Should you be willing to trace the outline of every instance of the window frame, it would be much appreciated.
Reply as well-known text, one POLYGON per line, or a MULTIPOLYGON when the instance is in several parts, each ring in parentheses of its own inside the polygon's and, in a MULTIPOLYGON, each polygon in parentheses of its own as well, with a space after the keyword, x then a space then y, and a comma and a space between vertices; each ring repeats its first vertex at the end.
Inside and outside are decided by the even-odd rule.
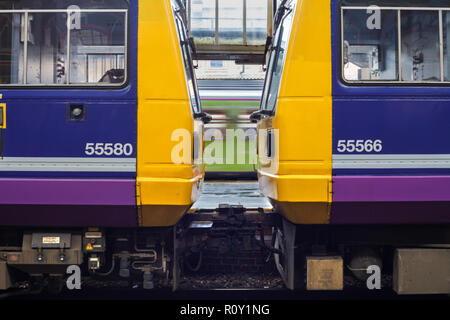
MULTIPOLYGON (((450 15, 450 7, 431 7, 409 6, 377 6, 381 10, 388 10, 396 12, 397 18, 397 56, 398 80, 349 80, 344 77, 344 65, 344 44, 345 40, 344 33, 344 10, 365 10, 372 9, 371 5, 361 6, 343 6, 341 0, 338 9, 338 28, 340 28, 338 41, 339 53, 339 70, 341 83, 351 86, 383 86, 387 85, 394 86, 412 86, 423 87, 436 86, 434 87, 450 86, 450 79, 445 81, 444 60, 444 32, 443 13, 447 11, 450 15), (402 11, 426 11, 437 12, 439 17, 439 43, 440 65, 440 79, 432 81, 420 81, 402 80, 402 22, 401 15, 402 11)), ((449 52, 446 54, 450 54, 450 48, 448 48, 449 52)))
POLYGON ((292 33, 293 26, 294 20, 295 6, 286 11, 281 20, 278 26, 277 30, 275 30, 274 37, 271 49, 271 53, 269 58, 269 62, 266 75, 260 107, 259 109, 263 111, 275 112, 277 108, 279 95, 281 90, 281 85, 285 69, 289 46, 292 33), (285 32, 289 32, 287 46, 285 50, 285 54, 283 60, 283 68, 281 72, 281 77, 280 82, 277 89, 277 93, 276 100, 272 109, 268 109, 269 98, 269 94, 272 90, 273 82, 273 75, 276 64, 277 59, 280 53, 280 48, 284 33, 285 32), (286 20, 292 14, 292 20, 289 28, 284 28, 282 33, 281 30, 286 20), (275 47, 272 46, 276 43, 275 47))
POLYGON ((191 107, 191 109, 194 115, 202 113, 202 103, 200 97, 197 80, 195 72, 194 67, 190 45, 185 23, 182 17, 178 11, 174 8, 174 21, 180 46, 180 50, 184 72, 187 89, 191 107), (194 92, 194 97, 190 91, 188 84, 189 77, 193 78, 192 79, 194 92), (197 105, 197 110, 194 109, 193 101, 195 101, 197 105), (185 57, 185 51, 187 56, 187 60, 185 57), (181 24, 181 30, 179 29, 181 24))
MULTIPOLYGON (((121 89, 129 85, 129 70, 130 60, 129 62, 131 45, 129 43, 131 26, 130 25, 129 12, 130 8, 126 9, 42 9, 12 9, 0 10, 0 14, 24 14, 24 21, 27 21, 28 13, 34 13, 38 14, 45 13, 65 13, 67 17, 66 48, 65 65, 69 66, 66 70, 66 83, 62 84, 26 84, 27 78, 28 53, 27 49, 28 45, 28 41, 24 41, 24 49, 23 62, 24 64, 22 78, 23 83, 9 84, 1 84, 0 88, 11 89, 51 89, 55 88, 74 89, 97 89, 102 88, 121 89), (70 36, 71 30, 69 20, 73 12, 82 13, 124 13, 124 19, 124 73, 125 77, 123 83, 104 83, 100 82, 92 83, 70 83, 70 36)), ((28 24, 25 22, 25 33, 28 33, 28 24)))
POLYGON ((276 46, 271 48, 271 54, 269 58, 269 64, 267 69, 267 73, 263 90, 263 93, 260 110, 274 111, 275 107, 271 110, 268 109, 269 95, 271 91, 273 83, 272 78, 273 80, 273 75, 275 67, 275 63, 279 54, 279 46, 281 43, 282 36, 281 33, 282 25, 284 21, 284 17, 280 24, 278 29, 275 34, 274 43, 276 39, 276 46))

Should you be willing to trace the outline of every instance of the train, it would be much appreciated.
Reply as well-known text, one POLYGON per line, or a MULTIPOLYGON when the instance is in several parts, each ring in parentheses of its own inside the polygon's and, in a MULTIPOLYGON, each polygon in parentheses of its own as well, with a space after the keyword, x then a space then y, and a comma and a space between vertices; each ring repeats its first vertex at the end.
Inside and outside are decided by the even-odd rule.
POLYGON ((83 273, 100 276, 105 274, 104 270, 120 265, 120 273, 126 277, 138 272, 146 288, 154 286, 153 278, 165 279, 172 275, 178 258, 173 245, 176 237, 175 226, 198 197, 204 174, 202 160, 203 126, 211 117, 202 111, 187 34, 185 9, 180 1, 150 1, 124 0, 94 1, 87 0, 59 1, 13 0, 0 3, 1 40, 2 44, 0 94, 1 124, 0 181, 0 290, 17 287, 21 280, 31 278, 36 285, 45 286, 52 291, 62 289, 68 266, 81 266, 83 273), (180 143, 189 145, 184 150, 176 148, 180 143))
POLYGON ((184 270, 199 271, 204 251, 215 249, 221 257, 241 251, 273 258, 287 288, 295 290, 342 290, 347 275, 365 282, 369 289, 379 289, 382 281, 388 279, 398 294, 449 293, 450 247, 450 126, 450 97, 446 37, 450 8, 443 0, 396 1, 392 0, 282 0, 274 17, 274 36, 267 41, 268 64, 260 107, 249 118, 257 124, 258 181, 261 193, 271 201, 273 210, 221 204, 216 211, 190 211, 191 206, 199 197, 205 174, 205 126, 214 119, 203 108, 192 62, 194 42, 189 37, 183 0, 110 0, 106 1, 76 0, 5 0, 0 5, 0 290, 40 287, 59 293, 72 269, 96 279, 138 279, 145 290, 167 285, 177 290, 184 270))
POLYGON ((448 32, 450 25, 450 8, 446 1, 377 1, 365 0, 297 1, 284 1, 275 18, 276 30, 273 41, 261 106, 251 117, 260 130, 258 146, 260 191, 274 204, 278 217, 275 247, 283 252, 275 254, 278 268, 289 288, 307 287, 312 290, 342 289, 342 272, 351 274, 364 281, 371 281, 369 269, 391 277, 394 290, 400 294, 449 293, 450 245, 450 94, 448 68, 448 32))

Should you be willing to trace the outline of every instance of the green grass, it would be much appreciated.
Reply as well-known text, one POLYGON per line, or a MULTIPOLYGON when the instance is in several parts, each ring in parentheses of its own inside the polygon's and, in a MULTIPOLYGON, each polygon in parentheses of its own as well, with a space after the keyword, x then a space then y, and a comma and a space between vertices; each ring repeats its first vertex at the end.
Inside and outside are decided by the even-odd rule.
MULTIPOLYGON (((255 168, 253 164, 249 163, 249 159, 250 159, 249 155, 252 154, 256 157, 256 143, 254 142, 250 143, 249 139, 245 141, 245 160, 246 158, 245 164, 237 164, 238 157, 237 142, 237 138, 236 137, 234 148, 235 148, 234 157, 234 164, 226 164, 226 142, 224 142, 223 153, 223 164, 214 164, 206 165, 206 171, 209 172, 254 172, 255 168)), ((206 140, 205 147, 209 146, 212 142, 206 140)))
MULTIPOLYGON (((246 164, 237 164, 237 141, 235 141, 235 159, 233 164, 226 164, 226 142, 224 142, 224 146, 223 155, 224 155, 223 164, 216 164, 206 165, 206 172, 255 172, 255 166, 249 162, 249 155, 251 154, 256 157, 256 143, 250 144, 250 141, 246 140, 245 143, 246 164)), ((228 117, 237 119, 240 114, 243 114, 243 110, 250 109, 257 109, 260 105, 260 101, 241 101, 213 100, 202 101, 202 107, 206 109, 224 111, 228 117)), ((205 146, 208 146, 211 142, 207 140, 205 146)), ((234 128, 232 124, 229 128, 234 128)))

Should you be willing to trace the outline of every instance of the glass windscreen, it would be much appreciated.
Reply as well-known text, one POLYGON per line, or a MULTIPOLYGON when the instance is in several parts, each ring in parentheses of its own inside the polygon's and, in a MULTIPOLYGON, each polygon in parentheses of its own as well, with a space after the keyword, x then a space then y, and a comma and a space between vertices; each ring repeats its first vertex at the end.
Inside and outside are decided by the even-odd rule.
POLYGON ((293 11, 291 10, 283 19, 279 26, 278 30, 276 31, 272 47, 272 51, 269 59, 269 63, 267 71, 266 80, 263 93, 263 98, 261 104, 261 109, 271 111, 275 110, 277 102, 282 79, 289 42, 293 20, 293 11))
POLYGON ((186 79, 188 91, 193 112, 197 114, 201 112, 201 101, 199 95, 198 89, 197 82, 195 75, 192 57, 191 50, 187 33, 183 20, 177 12, 175 15, 175 21, 177 28, 178 34, 180 39, 182 58, 183 56, 183 63, 185 70, 186 79))

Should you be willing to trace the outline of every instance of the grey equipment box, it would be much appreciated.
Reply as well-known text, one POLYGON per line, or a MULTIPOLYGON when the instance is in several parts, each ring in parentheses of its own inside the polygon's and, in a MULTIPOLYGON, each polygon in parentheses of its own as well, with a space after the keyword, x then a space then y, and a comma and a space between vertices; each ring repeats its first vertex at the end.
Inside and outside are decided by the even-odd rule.
POLYGON ((24 232, 23 239, 22 251, 18 252, 9 252, 7 255, 7 262, 10 268, 18 269, 24 272, 35 276, 43 274, 57 275, 61 275, 65 274, 68 266, 73 265, 81 265, 83 262, 82 237, 80 234, 71 234, 39 233, 33 234, 24 232), (38 256, 39 254, 42 257, 39 261, 38 256), (63 254, 63 260, 61 257, 63 254))
POLYGON ((396 249, 394 257, 394 263, 393 286, 394 290, 399 294, 450 294, 450 249, 414 248, 411 249, 396 249))

